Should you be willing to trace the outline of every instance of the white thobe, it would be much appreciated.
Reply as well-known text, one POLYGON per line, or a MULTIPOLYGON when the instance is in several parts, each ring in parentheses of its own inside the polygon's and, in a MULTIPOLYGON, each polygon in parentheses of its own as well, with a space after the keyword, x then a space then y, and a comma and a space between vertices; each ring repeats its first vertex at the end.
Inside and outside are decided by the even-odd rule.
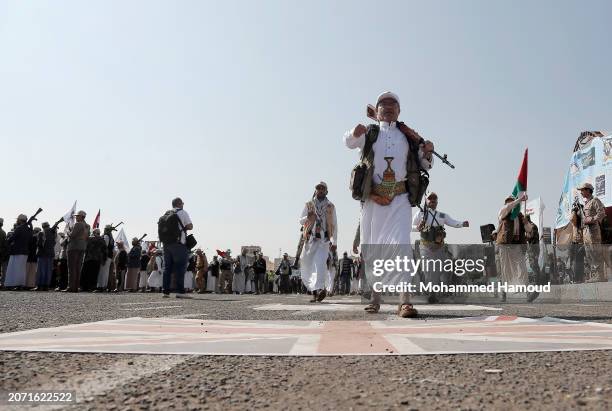
POLYGON ((244 269, 241 268, 241 271, 238 273, 234 272, 233 274, 232 283, 232 291, 235 292, 242 294, 245 292, 245 280, 246 280, 245 276, 244 269))
POLYGON ((8 262, 7 269, 4 286, 7 287, 21 287, 26 286, 27 268, 27 255, 11 255, 8 262))
POLYGON ((239 257, 241 265, 243 268, 243 272, 245 277, 245 281, 244 292, 246 293, 255 292, 255 288, 253 283, 252 268, 246 269, 246 267, 251 265, 248 256, 244 255, 240 255, 239 257))
MULTIPOLYGON (((309 291, 313 291, 325 289, 329 276, 327 262, 331 245, 337 245, 337 219, 335 206, 332 215, 332 221, 334 230, 333 233, 328 233, 330 238, 315 238, 314 233, 310 236, 309 240, 305 242, 301 262, 301 270, 303 283, 309 291)), ((305 205, 298 223, 303 226, 308 217, 308 207, 305 205)), ((322 229, 322 233, 326 230, 322 229)))
POLYGON ((148 279, 148 286, 151 288, 158 288, 162 287, 163 283, 163 268, 164 262, 162 256, 157 256, 153 258, 155 258, 155 263, 158 269, 153 270, 148 279))
MULTIPOLYGON (((389 205, 382 206, 369 199, 364 202, 361 210, 360 239, 362 245, 397 245, 403 247, 386 247, 382 250, 376 250, 376 258, 391 259, 407 257, 412 260, 412 249, 410 245, 410 235, 412 228, 412 208, 409 202, 407 193, 395 197, 389 205), (385 255, 380 255, 379 251, 383 251, 385 255)), ((407 174, 406 167, 406 161, 409 150, 409 144, 405 135, 397 128, 396 123, 380 122, 380 129, 377 140, 373 145, 374 155, 374 164, 373 183, 377 184, 381 183, 383 174, 387 167, 386 157, 392 157, 391 166, 395 173, 396 180, 403 180, 407 174)), ((348 130, 344 136, 345 145, 350 149, 356 149, 363 150, 366 138, 365 133, 357 137, 353 137, 352 132, 348 130)), ((402 281, 410 282, 410 272, 403 271, 397 275, 392 275, 394 280, 385 280, 385 284, 396 283, 402 281)), ((418 155, 421 166, 427 171, 433 166, 433 160, 424 159, 424 153, 419 149, 418 155)), ((364 255, 366 262, 373 257, 364 255)))
POLYGON ((207 274, 207 280, 206 287, 206 291, 213 292, 217 291, 216 290, 216 285, 217 279, 218 277, 213 276, 211 273, 211 271, 208 271, 207 274))

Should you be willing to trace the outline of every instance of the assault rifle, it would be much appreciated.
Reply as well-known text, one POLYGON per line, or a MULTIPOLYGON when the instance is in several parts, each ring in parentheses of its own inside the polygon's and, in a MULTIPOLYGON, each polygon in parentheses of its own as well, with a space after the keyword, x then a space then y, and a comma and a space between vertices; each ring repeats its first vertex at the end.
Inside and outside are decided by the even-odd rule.
POLYGON ((32 222, 38 219, 35 218, 44 210, 42 208, 38 208, 34 215, 33 215, 27 220, 26 224, 30 226, 31 226, 32 222))
POLYGON ((294 269, 298 269, 298 265, 301 255, 305 241, 303 233, 303 226, 300 231, 300 236, 298 241, 298 245, 295 257, 294 263, 292 267, 294 269))
POLYGON ((116 231, 116 230, 119 226, 123 224, 123 222, 118 223, 116 226, 113 226, 111 223, 111 231, 116 231))
MULTIPOLYGON (((404 127, 409 128, 407 129, 413 133, 408 134, 404 133, 414 143, 419 145, 424 143, 425 141, 417 132, 411 129, 402 122, 398 122, 398 124, 400 131, 405 132, 401 129, 404 127)), ((367 106, 367 117, 377 122, 379 121, 376 115, 376 109, 373 105, 369 104, 367 106)), ((444 164, 448 165, 452 169, 456 168, 453 164, 449 162, 447 158, 447 154, 441 155, 434 151, 433 150, 433 154, 441 160, 444 164)))
POLYGON ((578 197, 575 197, 574 202, 572 206, 572 210, 576 215, 576 227, 580 229, 582 227, 583 211, 584 207, 580 202, 578 197))
POLYGON ((56 222, 54 224, 51 228, 51 230, 56 230, 58 227, 60 223, 64 221, 64 218, 63 217, 61 218, 56 222))

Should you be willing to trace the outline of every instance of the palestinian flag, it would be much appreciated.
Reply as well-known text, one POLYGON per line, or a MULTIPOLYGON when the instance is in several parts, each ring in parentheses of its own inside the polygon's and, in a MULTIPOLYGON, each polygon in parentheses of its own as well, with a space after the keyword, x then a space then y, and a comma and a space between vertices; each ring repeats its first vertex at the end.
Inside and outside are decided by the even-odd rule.
MULTIPOLYGON (((514 188, 512 194, 517 199, 522 193, 527 191, 528 161, 528 149, 526 149, 520 171, 514 188)), ((517 217, 520 212, 520 203, 512 210, 511 217, 513 219, 517 217)))
POLYGON ((100 210, 99 210, 94 220, 92 228, 95 229, 99 228, 100 218, 100 210))

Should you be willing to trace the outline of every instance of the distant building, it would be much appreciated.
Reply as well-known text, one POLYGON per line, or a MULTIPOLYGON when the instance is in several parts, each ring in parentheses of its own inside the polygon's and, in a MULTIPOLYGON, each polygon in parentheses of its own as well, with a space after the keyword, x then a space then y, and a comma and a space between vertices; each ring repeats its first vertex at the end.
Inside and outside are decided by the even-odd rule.
MULTIPOLYGON (((279 266, 282 260, 282 258, 275 258, 274 261, 273 266, 273 270, 276 270, 279 266)), ((291 263, 291 265, 294 265, 295 261, 295 257, 289 256, 288 257, 291 263)))
POLYGON ((261 253, 261 246, 250 245, 248 246, 243 246, 242 245, 240 254, 241 254, 246 251, 246 253, 247 261, 248 265, 252 265, 255 260, 255 256, 256 252, 257 254, 261 253))
POLYGON ((261 253, 261 248, 260 246, 250 245, 248 246, 242 246, 241 249, 241 254, 246 250, 247 257, 248 256, 253 256, 254 258, 255 253, 261 253))

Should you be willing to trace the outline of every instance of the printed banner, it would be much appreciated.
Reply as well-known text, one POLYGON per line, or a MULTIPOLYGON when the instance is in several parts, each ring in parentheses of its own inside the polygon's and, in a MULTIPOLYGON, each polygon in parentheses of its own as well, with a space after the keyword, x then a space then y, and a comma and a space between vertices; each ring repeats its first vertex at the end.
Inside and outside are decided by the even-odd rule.
POLYGON ((561 228, 569 224, 572 205, 577 200, 583 203, 577 188, 582 184, 587 182, 593 185, 594 189, 594 195, 600 199, 606 207, 612 207, 612 134, 607 136, 594 138, 589 145, 580 150, 573 153, 570 163, 569 169, 565 177, 562 193, 559 201, 559 205, 555 223, 555 228, 561 228))

